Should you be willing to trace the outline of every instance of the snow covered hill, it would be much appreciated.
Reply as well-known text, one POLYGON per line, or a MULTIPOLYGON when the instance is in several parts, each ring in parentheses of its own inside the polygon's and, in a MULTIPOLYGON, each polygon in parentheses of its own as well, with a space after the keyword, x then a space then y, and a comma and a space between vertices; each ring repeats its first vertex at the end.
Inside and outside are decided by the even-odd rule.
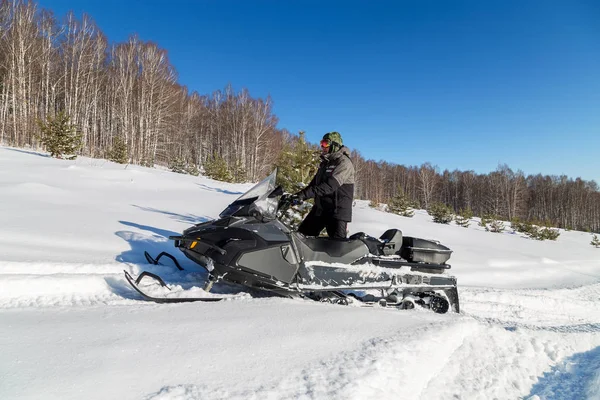
MULTIPOLYGON (((425 212, 417 212, 414 218, 405 218, 370 209, 365 202, 357 200, 350 229, 376 235, 393 226, 408 235, 436 239, 453 249, 452 271, 458 278, 463 313, 439 315, 423 310, 404 311, 337 306, 297 300, 245 297, 219 303, 158 305, 141 301, 124 281, 122 271, 154 270, 176 277, 175 268, 146 265, 143 250, 153 254, 174 248, 167 238, 198 222, 214 218, 230 202, 249 187, 140 167, 118 165, 99 159, 57 160, 26 150, 0 148, 0 399, 509 399, 600 399, 600 250, 590 246, 590 234, 562 231, 558 241, 537 242, 509 232, 494 235, 473 224, 468 228, 435 224, 425 212)), ((183 257, 178 258, 188 271, 181 278, 190 285, 202 272, 183 257)))

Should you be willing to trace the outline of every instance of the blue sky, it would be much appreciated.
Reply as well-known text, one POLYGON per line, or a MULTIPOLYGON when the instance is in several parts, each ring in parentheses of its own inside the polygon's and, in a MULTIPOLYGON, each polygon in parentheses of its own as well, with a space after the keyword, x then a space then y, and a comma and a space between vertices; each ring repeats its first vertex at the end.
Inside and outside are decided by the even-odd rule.
POLYGON ((254 97, 272 96, 280 127, 295 132, 303 129, 314 143, 327 131, 338 130, 348 146, 359 150, 367 158, 415 166, 428 161, 442 169, 474 170, 483 173, 494 170, 500 162, 529 173, 558 174, 600 180, 600 2, 594 0, 578 1, 477 0, 469 1, 233 1, 43 0, 38 3, 61 17, 69 10, 89 13, 111 41, 124 41, 133 33, 168 50, 170 59, 178 72, 180 83, 205 95, 231 83, 235 89, 248 88, 254 97))

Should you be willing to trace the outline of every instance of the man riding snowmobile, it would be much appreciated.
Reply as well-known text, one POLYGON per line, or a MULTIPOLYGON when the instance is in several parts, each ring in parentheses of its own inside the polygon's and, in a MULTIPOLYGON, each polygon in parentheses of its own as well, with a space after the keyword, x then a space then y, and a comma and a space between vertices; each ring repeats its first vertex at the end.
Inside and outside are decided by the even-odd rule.
POLYGON ((315 205, 298 228, 298 232, 308 236, 319 236, 320 232, 325 228, 329 237, 335 239, 346 239, 347 224, 352 218, 352 207, 354 191, 355 175, 354 167, 350 158, 350 150, 343 143, 341 135, 337 132, 329 132, 324 135, 320 143, 322 151, 321 157, 322 161, 316 174, 308 186, 291 197, 292 202, 298 203, 311 198, 315 198, 315 205))
MULTIPOLYGON (((217 219, 200 223, 188 228, 181 235, 169 237, 186 257, 205 269, 208 275, 204 278, 192 278, 196 286, 204 286, 204 292, 185 290, 174 282, 167 282, 152 272, 142 271, 136 279, 125 270, 125 278, 144 299, 161 303, 223 300, 229 296, 209 294, 214 284, 219 282, 246 286, 252 291, 288 297, 295 297, 346 304, 358 301, 362 304, 375 304, 407 310, 418 305, 440 313, 451 311, 460 312, 456 278, 446 272, 451 268, 447 263, 453 251, 437 241, 406 236, 398 229, 390 228, 377 238, 358 232, 345 240, 308 236, 292 230, 278 218, 279 212, 285 212, 291 202, 282 199, 283 189, 276 186, 276 171, 224 208, 217 219), (151 285, 139 286, 144 278, 150 278, 151 285), (153 288, 160 291, 155 294, 146 291, 153 288)), ((155 258, 145 252, 148 263, 159 264, 161 257, 169 258, 179 270, 184 270, 173 255, 163 252, 155 258)))

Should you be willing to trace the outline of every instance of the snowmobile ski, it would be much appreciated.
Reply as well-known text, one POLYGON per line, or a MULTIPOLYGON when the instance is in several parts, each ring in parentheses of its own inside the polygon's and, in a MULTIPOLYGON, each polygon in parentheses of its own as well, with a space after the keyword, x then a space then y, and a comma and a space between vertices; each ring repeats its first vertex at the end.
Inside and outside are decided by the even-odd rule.
POLYGON ((145 300, 160 303, 174 303, 197 302, 214 302, 226 299, 236 298, 236 296, 227 296, 219 297, 215 296, 207 297, 182 297, 178 298, 174 297, 171 298, 167 297, 154 297, 147 294, 138 286, 143 277, 148 276, 158 281, 161 286, 168 288, 165 282, 158 276, 149 272, 145 271, 140 274, 136 280, 126 271, 124 271, 125 277, 128 282, 145 300))

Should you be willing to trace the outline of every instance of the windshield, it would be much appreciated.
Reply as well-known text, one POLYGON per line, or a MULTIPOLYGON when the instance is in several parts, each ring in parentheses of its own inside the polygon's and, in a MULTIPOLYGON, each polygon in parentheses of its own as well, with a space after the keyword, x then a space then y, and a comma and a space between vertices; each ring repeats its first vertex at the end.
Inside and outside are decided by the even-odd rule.
POLYGON ((276 216, 278 202, 277 198, 268 198, 269 194, 276 188, 276 180, 277 168, 269 176, 246 192, 227 207, 219 216, 223 218, 231 216, 248 216, 256 212, 265 218, 275 218, 276 216))

